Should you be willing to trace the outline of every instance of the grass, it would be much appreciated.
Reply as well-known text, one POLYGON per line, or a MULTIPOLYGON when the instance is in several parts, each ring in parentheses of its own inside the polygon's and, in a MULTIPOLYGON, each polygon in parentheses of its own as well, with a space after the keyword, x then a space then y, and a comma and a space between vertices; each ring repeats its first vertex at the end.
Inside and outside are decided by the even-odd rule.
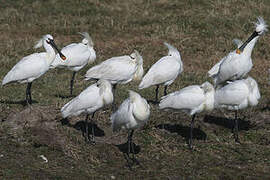
MULTIPOLYGON (((61 122, 60 108, 71 99, 59 97, 69 94, 69 83, 72 73, 63 69, 51 70, 33 83, 32 91, 33 99, 37 102, 31 108, 23 107, 19 102, 25 98, 25 84, 12 84, 1 88, 0 102, 0 156, 0 179, 87 179, 91 178, 104 179, 259 179, 270 179, 269 138, 270 121, 269 100, 270 94, 268 81, 269 55, 269 35, 267 34, 259 39, 252 54, 254 67, 250 73, 258 82, 262 96, 258 107, 246 109, 241 113, 240 132, 241 144, 236 144, 231 135, 231 123, 232 113, 215 110, 211 113, 202 113, 195 121, 195 151, 189 151, 186 142, 188 135, 190 117, 182 113, 160 112, 155 105, 151 105, 151 116, 148 125, 142 130, 135 133, 135 142, 139 149, 137 156, 144 168, 136 167, 131 171, 125 167, 126 163, 119 147, 126 139, 126 133, 112 134, 110 127, 109 117, 112 112, 110 108, 96 113, 96 125, 105 136, 98 137, 99 143, 95 146, 86 145, 81 134, 80 125, 85 116, 70 118, 70 124, 64 125, 61 122), (167 126, 167 132, 157 128, 163 121, 167 126), (47 156, 49 162, 45 164, 39 155, 47 156), (18 126, 23 127, 23 131, 18 132, 13 129, 18 126)), ((143 56, 145 70, 168 52, 162 44, 165 40, 179 49, 184 65, 184 71, 168 89, 169 93, 191 84, 200 84, 208 80, 207 71, 220 59, 233 49, 232 39, 237 38, 244 40, 252 33, 255 18, 262 15, 269 24, 270 10, 270 1, 266 0, 210 0, 197 1, 157 0, 113 0, 58 1, 52 0, 44 1, 21 0, 23 1, 4 1, 0 7, 0 78, 3 79, 4 75, 23 57, 36 51, 32 47, 42 35, 49 33, 54 36, 56 44, 60 47, 81 40, 77 32, 87 31, 93 38, 97 55, 97 63, 113 56, 129 54, 136 48, 143 56)), ((88 65, 76 75, 74 94, 78 94, 91 83, 83 81, 84 74, 92 65, 88 65)), ((116 100, 118 106, 127 96, 127 89, 137 90, 138 82, 132 82, 126 85, 118 86, 116 100)), ((139 91, 146 99, 153 99, 154 87, 139 91)))

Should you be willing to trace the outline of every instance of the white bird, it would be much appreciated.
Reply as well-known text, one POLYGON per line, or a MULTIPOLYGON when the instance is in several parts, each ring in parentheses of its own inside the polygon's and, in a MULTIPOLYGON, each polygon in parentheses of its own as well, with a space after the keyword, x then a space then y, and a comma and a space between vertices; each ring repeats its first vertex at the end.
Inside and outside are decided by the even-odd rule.
POLYGON ((182 110, 186 112, 191 116, 192 116, 192 120, 190 126, 190 131, 189 148, 192 149, 192 131, 193 131, 195 115, 203 111, 212 111, 214 108, 214 98, 215 90, 213 86, 213 85, 208 82, 206 82, 201 85, 192 85, 184 88, 180 90, 167 95, 162 97, 159 106, 160 109, 182 110))
POLYGON ((215 98, 215 107, 218 108, 225 108, 229 110, 235 111, 234 129, 234 133, 235 141, 239 142, 238 135, 238 123, 237 114, 238 110, 246 108, 249 106, 256 106, 258 103, 259 98, 260 100, 260 94, 259 89, 257 83, 253 78, 249 77, 248 78, 231 82, 224 86, 216 89, 215 98))
MULTIPOLYGON (((150 107, 146 100, 143 98, 137 93, 133 91, 129 91, 129 98, 123 101, 119 108, 116 112, 111 115, 110 119, 112 124, 112 128, 114 132, 124 129, 128 130, 128 140, 127 142, 128 146, 128 150, 127 155, 129 160, 130 159, 129 155, 130 151, 130 146, 133 154, 133 162, 139 162, 135 159, 134 154, 134 145, 132 142, 132 137, 135 129, 137 129, 143 126, 148 121, 150 114, 150 107)), ((128 160, 128 165, 130 166, 129 162, 128 160)))
POLYGON ((143 59, 141 55, 140 55, 138 51, 134 50, 134 51, 131 55, 127 55, 115 57, 113 57, 109 59, 104 61, 98 65, 95 66, 91 68, 87 71, 85 76, 85 80, 91 80, 104 79, 108 80, 112 85, 113 83, 113 93, 115 94, 116 85, 119 84, 125 84, 129 82, 133 79, 141 79, 142 75, 144 75, 140 73, 144 71, 142 69, 143 59))
POLYGON ((76 73, 80 70, 86 65, 94 62, 96 58, 96 53, 94 49, 94 44, 91 38, 87 32, 82 32, 84 33, 78 33, 80 34, 84 37, 81 43, 73 43, 66 46, 60 51, 65 55, 68 61, 64 61, 60 58, 59 54, 57 54, 55 59, 51 65, 50 68, 55 68, 57 67, 62 68, 66 68, 72 71, 73 71, 72 80, 71 78, 70 85, 70 93, 72 96, 73 90, 73 86, 74 80, 76 73))
POLYGON ((36 48, 40 48, 42 46, 45 48, 46 52, 39 53, 35 53, 22 58, 7 74, 4 78, 2 82, 2 85, 13 82, 26 83, 28 83, 26 91, 26 101, 28 104, 32 104, 32 100, 31 91, 32 81, 33 81, 41 76, 49 70, 49 68, 50 64, 54 61, 55 57, 55 52, 53 48, 57 49, 56 50, 60 55, 63 60, 66 60, 66 58, 59 50, 55 44, 53 38, 50 34, 47 34, 40 39, 34 47, 36 50, 36 48))
POLYGON ((235 80, 240 79, 246 76, 251 69, 253 65, 252 63, 251 54, 255 44, 261 35, 262 36, 267 30, 268 32, 267 26, 263 18, 259 16, 257 23, 255 23, 255 30, 251 36, 249 37, 247 41, 243 43, 240 47, 235 50, 231 52, 226 56, 224 57, 215 65, 208 71, 209 76, 213 78, 214 79, 214 83, 217 85, 221 84, 229 80, 235 80))
POLYGON ((157 103, 158 101, 158 93, 159 85, 163 84, 165 86, 164 89, 164 95, 167 95, 167 87, 174 82, 174 81, 177 77, 183 70, 183 62, 182 64, 180 53, 176 48, 169 44, 165 42, 164 45, 167 46, 168 50, 168 55, 163 57, 157 61, 154 65, 153 64, 147 73, 146 73, 141 82, 139 85, 139 89, 142 89, 147 88, 151 86, 156 85, 156 95, 155 99, 157 103))
POLYGON ((81 113, 86 114, 85 124, 86 130, 85 140, 87 142, 91 141, 89 139, 88 124, 89 114, 92 114, 91 122, 92 128, 92 140, 91 140, 94 144, 94 131, 93 120, 95 112, 102 108, 106 105, 111 104, 113 101, 112 87, 109 81, 101 79, 94 84, 93 84, 83 91, 76 97, 62 107, 61 111, 63 119, 72 116, 77 116, 81 114, 81 113))

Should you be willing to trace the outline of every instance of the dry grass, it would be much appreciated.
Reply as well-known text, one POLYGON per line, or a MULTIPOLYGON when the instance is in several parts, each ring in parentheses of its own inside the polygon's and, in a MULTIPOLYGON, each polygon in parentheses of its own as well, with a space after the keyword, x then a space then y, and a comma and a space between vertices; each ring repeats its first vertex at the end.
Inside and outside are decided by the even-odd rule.
MULTIPOLYGON (((229 117, 233 117, 231 113, 216 111, 210 114, 201 114, 196 121, 195 138, 195 151, 189 151, 186 144, 186 140, 188 136, 189 117, 181 113, 160 112, 155 105, 151 105, 151 116, 149 124, 141 131, 135 132, 135 140, 139 151, 137 155, 144 168, 136 167, 131 171, 125 167, 126 163, 122 154, 120 145, 126 141, 126 133, 112 134, 108 118, 112 112, 109 108, 96 114, 96 123, 100 131, 100 136, 96 139, 100 142, 95 146, 86 145, 83 140, 80 129, 84 116, 71 118, 68 124, 62 125, 59 110, 71 98, 61 98, 69 93, 69 80, 72 73, 62 69, 51 70, 33 83, 33 97, 36 102, 30 110, 19 103, 24 99, 25 89, 25 84, 14 84, 1 88, 0 103, 0 179, 87 179, 95 177, 101 179, 109 179, 113 177, 120 179, 269 179, 270 161, 269 157, 270 137, 270 109, 268 77, 270 40, 268 34, 260 38, 253 51, 253 59, 254 67, 250 73, 258 82, 262 96, 260 103, 256 108, 251 108, 242 112, 240 126, 240 134, 241 144, 234 143, 230 130, 231 124, 229 117), (44 163, 38 155, 44 154, 48 159, 49 163, 44 163), (162 122, 166 123, 166 131, 162 131, 158 127, 162 122), (23 130, 15 133, 13 129, 17 126, 23 130)), ((0 4, 0 78, 2 78, 20 58, 34 52, 33 45, 42 35, 49 33, 55 37, 56 44, 61 47, 70 43, 80 41, 80 36, 76 32, 87 31, 92 36, 97 54, 97 63, 113 56, 131 53, 135 47, 143 56, 145 70, 166 53, 166 48, 162 45, 165 40, 180 50, 184 66, 184 72, 169 88, 169 93, 191 84, 200 84, 208 79, 207 72, 216 62, 233 49, 232 39, 237 38, 245 40, 253 31, 253 23, 257 16, 263 16, 266 22, 270 23, 270 1, 266 0, 224 0, 183 1, 171 0, 116 0, 112 1, 104 0, 57 1, 53 0, 43 1, 24 0, 20 1, 5 1, 0 4)), ((137 91, 138 82, 133 82, 119 87, 116 98, 118 105, 127 97, 127 89, 133 89, 137 91)), ((83 81, 83 75, 90 66, 83 69, 76 78, 75 89, 75 94, 78 94, 90 84, 83 81)), ((140 94, 148 99, 153 98, 154 88, 141 90, 140 94)))

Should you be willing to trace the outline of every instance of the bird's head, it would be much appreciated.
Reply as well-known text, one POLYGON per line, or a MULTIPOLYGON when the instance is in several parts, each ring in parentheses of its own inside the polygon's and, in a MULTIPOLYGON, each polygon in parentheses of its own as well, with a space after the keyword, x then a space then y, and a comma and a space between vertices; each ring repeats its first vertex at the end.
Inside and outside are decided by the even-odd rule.
POLYGON ((171 56, 180 57, 180 54, 178 50, 173 46, 166 42, 164 42, 164 44, 168 49, 168 56, 171 56))
POLYGON ((83 44, 88 45, 92 47, 94 46, 94 44, 91 37, 90 36, 87 32, 79 32, 79 34, 83 37, 85 38, 82 40, 82 42, 83 44))
POLYGON ((267 25, 262 17, 258 17, 257 20, 258 21, 254 23, 255 25, 255 31, 259 34, 257 35, 262 35, 266 32, 268 31, 268 25, 267 25))
POLYGON ((259 36, 263 35, 267 30, 268 32, 268 25, 267 25, 262 17, 258 17, 257 20, 258 21, 254 23, 255 25, 255 30, 251 36, 247 39, 247 41, 242 44, 240 48, 236 50, 236 53, 239 54, 244 50, 248 43, 258 36, 259 36))
POLYGON ((205 93, 214 91, 214 88, 212 84, 207 81, 202 84, 201 85, 202 90, 203 89, 205 93))
POLYGON ((38 41, 34 47, 35 48, 39 48, 43 45, 47 44, 54 48, 59 54, 62 59, 65 60, 66 60, 66 57, 63 55, 54 42, 53 36, 49 34, 45 35, 38 41))
POLYGON ((143 63, 143 58, 142 57, 137 50, 133 50, 135 51, 130 55, 130 58, 136 62, 138 66, 139 65, 142 65, 143 63))

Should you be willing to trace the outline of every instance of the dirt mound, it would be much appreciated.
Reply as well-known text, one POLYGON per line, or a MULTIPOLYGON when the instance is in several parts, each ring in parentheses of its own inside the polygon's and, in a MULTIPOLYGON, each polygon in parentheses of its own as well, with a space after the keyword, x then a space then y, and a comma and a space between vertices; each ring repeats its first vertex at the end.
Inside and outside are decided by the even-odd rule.
POLYGON ((58 126, 61 124, 57 115, 58 111, 53 108, 49 106, 32 106, 27 108, 20 112, 10 114, 7 118, 3 125, 6 129, 8 134, 20 141, 24 143, 26 142, 30 142, 34 144, 34 146, 48 146, 55 149, 61 150, 70 155, 68 141, 67 137, 62 133, 58 126))

